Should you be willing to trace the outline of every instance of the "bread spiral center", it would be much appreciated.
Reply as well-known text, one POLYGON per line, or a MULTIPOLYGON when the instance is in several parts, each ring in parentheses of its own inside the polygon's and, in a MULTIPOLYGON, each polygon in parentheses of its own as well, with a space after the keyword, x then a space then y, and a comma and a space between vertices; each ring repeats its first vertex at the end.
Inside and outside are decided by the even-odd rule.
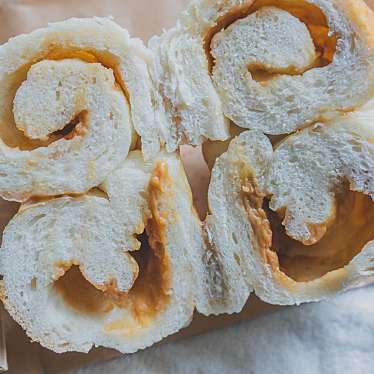
MULTIPOLYGON (((30 139, 50 140, 58 138, 58 132, 62 130, 77 119, 75 126, 71 126, 70 133, 75 129, 75 135, 83 135, 87 132, 88 124, 87 117, 79 117, 83 113, 87 113, 89 118, 91 111, 97 111, 109 107, 114 95, 123 95, 116 84, 112 71, 97 63, 89 63, 76 59, 68 59, 58 61, 50 60, 45 60, 31 66, 26 79, 18 89, 14 101, 14 115, 16 127, 24 133, 30 139), (106 105, 101 100, 109 101, 106 105)), ((102 117, 102 121, 113 119, 114 113, 109 111, 109 113, 105 113, 109 118, 102 117)))
MULTIPOLYGON (((124 275, 110 279, 106 275, 106 281, 102 284, 91 281, 79 263, 72 261, 67 264, 55 264, 61 271, 54 287, 62 297, 65 303, 78 312, 93 315, 104 315, 116 308, 128 310, 133 321, 136 321, 135 325, 144 326, 151 322, 152 318, 162 311, 169 302, 170 288, 170 260, 166 248, 165 232, 167 224, 167 212, 160 211, 159 202, 167 192, 172 182, 168 173, 168 164, 160 161, 156 165, 151 175, 146 191, 148 209, 143 212, 139 210, 137 214, 144 217, 144 222, 138 222, 136 231, 146 228, 140 235, 136 235, 138 239, 133 238, 132 249, 126 253, 126 260, 129 264, 123 269, 133 274, 125 278, 129 281, 125 284, 120 284, 117 279, 124 278, 124 275)), ((123 329, 128 330, 134 327, 134 323, 129 319, 120 319, 109 323, 104 327, 108 331, 123 329)))
POLYGON ((335 13, 332 4, 324 0, 319 0, 310 4, 306 2, 262 0, 251 2, 249 7, 234 9, 215 20, 215 24, 205 34, 205 50, 210 61, 210 71, 212 82, 222 103, 223 114, 240 128, 261 130, 264 134, 275 135, 291 133, 326 117, 331 113, 349 111, 357 104, 359 97, 367 95, 372 90, 370 80, 363 79, 363 85, 355 84, 365 75, 370 76, 371 69, 368 62, 367 50, 361 42, 355 40, 354 32, 342 15, 335 13), (357 92, 357 96, 352 95, 352 90, 357 92))
POLYGON ((217 158, 213 167, 209 195, 210 214, 208 223, 214 230, 213 242, 230 256, 232 251, 240 260, 238 266, 249 278, 257 294, 266 301, 290 304, 319 299, 326 295, 356 284, 367 276, 372 277, 374 240, 374 179, 370 172, 373 168, 373 127, 367 123, 367 119, 372 117, 372 103, 368 103, 361 111, 305 129, 284 139, 274 148, 266 135, 254 130, 245 131, 231 141, 227 151, 217 158), (221 217, 224 211, 226 215, 224 221, 221 217))
POLYGON ((274 7, 264 7, 249 16, 234 23, 226 30, 214 37, 212 43, 212 54, 216 61, 213 71, 215 76, 220 74, 221 70, 229 67, 236 76, 249 70, 253 79, 259 81, 265 78, 265 73, 272 74, 287 74, 291 75, 300 74, 313 66, 318 56, 316 52, 311 36, 305 24, 289 13, 274 7))
POLYGON ((268 206, 268 201, 260 199, 262 203, 257 207, 253 205, 253 197, 247 196, 244 201, 254 232, 256 246, 259 254, 279 278, 285 286, 289 286, 288 277, 297 282, 309 282, 320 278, 332 271, 344 268, 364 249, 367 244, 374 240, 374 204, 371 198, 361 193, 346 190, 338 192, 335 202, 333 217, 322 223, 315 226, 311 225, 310 229, 315 236, 311 239, 309 238, 303 243, 300 238, 294 238, 286 231, 281 214, 273 212, 268 206), (259 221, 258 217, 263 215, 263 220, 259 221))
MULTIPOLYGON (((54 284, 54 288, 69 307, 80 313, 98 317, 104 316, 115 308, 126 309, 130 311, 132 317, 142 326, 147 325, 153 317, 163 310, 168 301, 170 277, 169 261, 166 253, 161 244, 153 248, 150 245, 149 236, 145 233, 138 237, 142 245, 139 249, 130 253, 129 259, 133 266, 134 271, 131 284, 126 288, 120 290, 115 279, 108 282, 103 286, 92 283, 86 277, 78 265, 67 264, 68 269, 61 268, 64 273, 54 284)), ((128 319, 111 322, 104 328, 108 331, 124 329, 129 331, 133 326, 128 319)))
MULTIPOLYGON (((235 7, 216 21, 216 25, 207 32, 205 38, 205 48, 211 71, 217 61, 215 50, 217 46, 217 39, 221 40, 224 34, 226 39, 230 39, 230 34, 234 34, 232 41, 236 42, 234 37, 241 33, 241 39, 240 43, 242 48, 244 43, 251 43, 256 50, 268 42, 267 49, 270 59, 274 48, 282 49, 285 53, 281 56, 282 60, 290 58, 290 63, 297 58, 293 51, 293 56, 289 55, 290 43, 298 43, 297 48, 301 47, 298 52, 302 54, 301 59, 308 57, 314 59, 313 63, 303 64, 302 70, 306 70, 313 67, 324 66, 331 63, 336 49, 337 39, 335 34, 330 31, 326 17, 322 11, 316 5, 302 1, 282 0, 257 0, 249 2, 241 7, 235 7), (310 55, 311 41, 313 44, 314 56, 310 55)), ((259 49, 256 54, 261 62, 264 57, 264 52, 259 49)), ((269 73, 276 73, 273 66, 264 64, 263 68, 269 68, 269 73)), ((288 73, 299 74, 301 71, 289 69, 288 73)), ((285 73, 284 66, 280 66, 278 73, 285 73)), ((271 63, 280 63, 273 54, 274 59, 271 63)), ((255 55, 253 49, 251 55, 255 55)))
POLYGON ((71 49, 50 45, 41 54, 35 53, 23 66, 17 66, 11 74, 0 76, 0 80, 4 87, 2 100, 3 104, 0 109, 0 167, 4 176, 0 190, 1 196, 22 202, 31 196, 48 196, 69 193, 82 193, 99 184, 111 170, 115 168, 127 154, 137 139, 132 119, 130 106, 123 78, 119 73, 118 62, 113 54, 96 51, 71 49), (57 177, 61 172, 70 176, 66 178, 57 177), (9 192, 9 185, 13 186, 9 192))

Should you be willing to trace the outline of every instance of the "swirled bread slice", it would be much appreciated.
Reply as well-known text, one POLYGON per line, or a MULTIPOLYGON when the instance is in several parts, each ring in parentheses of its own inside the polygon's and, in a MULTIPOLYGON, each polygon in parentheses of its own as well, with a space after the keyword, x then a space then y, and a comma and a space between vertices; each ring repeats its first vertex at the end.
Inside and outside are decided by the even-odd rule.
POLYGON ((217 159, 213 168, 209 196, 211 214, 208 219, 208 226, 213 233, 212 240, 219 252, 230 259, 225 273, 231 274, 232 288, 237 284, 242 291, 242 304, 252 287, 258 296, 269 303, 278 304, 296 304, 323 299, 330 295, 373 281, 374 237, 374 126, 374 105, 371 101, 362 109, 324 123, 318 123, 287 138, 273 148, 268 138, 261 133, 253 130, 244 132, 232 141, 227 151, 217 159), (248 284, 247 289, 241 284, 248 284))
POLYGON ((160 147, 159 128, 153 102, 154 90, 148 71, 152 56, 140 40, 131 38, 126 31, 107 18, 73 19, 51 24, 46 28, 12 38, 0 48, 0 195, 8 200, 25 201, 31 196, 48 196, 69 193, 83 193, 103 182, 110 172, 117 168, 140 136, 144 154, 147 159, 157 153, 160 147))
POLYGON ((11 315, 25 330, 32 339, 57 352, 76 351, 86 352, 93 346, 104 346, 128 353, 146 347, 179 330, 189 323, 195 308, 206 314, 213 313, 217 303, 210 294, 208 270, 204 266, 204 245, 202 239, 200 222, 192 206, 191 194, 181 162, 175 154, 160 153, 154 160, 145 162, 140 151, 133 151, 115 172, 110 175, 98 190, 76 197, 68 196, 25 203, 5 229, 0 257, 2 301, 11 315))
POLYGON ((160 101, 164 103, 164 111, 171 128, 166 142, 174 149, 177 143, 186 142, 196 145, 206 140, 223 140, 229 137, 227 119, 243 129, 253 129, 272 135, 289 134, 310 124, 340 113, 357 109, 371 99, 374 93, 374 15, 362 0, 318 0, 310 1, 288 0, 196 0, 191 3, 176 27, 151 40, 150 45, 157 57, 153 74, 158 85, 160 101))

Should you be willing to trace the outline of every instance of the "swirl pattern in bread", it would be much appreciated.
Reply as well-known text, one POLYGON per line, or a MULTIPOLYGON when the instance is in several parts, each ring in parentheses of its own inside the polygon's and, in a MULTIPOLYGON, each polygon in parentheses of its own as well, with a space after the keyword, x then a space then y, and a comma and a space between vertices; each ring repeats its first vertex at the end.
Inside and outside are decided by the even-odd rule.
POLYGON ((71 19, 50 25, 26 35, 17 36, 0 47, 0 104, 0 195, 8 200, 25 201, 31 196, 48 196, 69 193, 83 193, 101 183, 125 158, 132 144, 136 143, 138 135, 142 137, 142 150, 147 158, 158 152, 160 146, 155 113, 152 106, 153 88, 148 72, 150 53, 138 39, 132 39, 127 32, 109 19, 103 18, 71 19))
POLYGON ((360 110, 324 123, 318 123, 287 138, 274 147, 265 135, 254 130, 244 132, 232 141, 227 151, 218 158, 213 168, 209 196, 211 214, 208 218, 208 226, 212 234, 212 242, 225 259, 226 271, 230 275, 232 294, 236 295, 235 286, 242 283, 242 305, 252 288, 261 299, 274 304, 296 304, 323 299, 334 294, 373 281, 374 235, 374 151, 373 102, 369 102, 360 110))
POLYGON ((202 312, 207 312, 209 299, 202 262, 203 250, 199 220, 192 206, 191 195, 181 162, 176 155, 161 153, 152 161, 144 162, 140 151, 133 151, 122 165, 96 190, 82 196, 66 196, 50 199, 30 202, 22 206, 5 230, 0 257, 2 280, 2 299, 6 308, 32 339, 57 352, 74 351, 86 352, 93 346, 104 346, 128 353, 148 346, 177 331, 189 323, 196 305, 202 312))
POLYGON ((171 148, 184 141, 198 145, 206 139, 223 140, 229 137, 226 119, 243 129, 255 129, 267 134, 287 134, 334 114, 350 111, 362 105, 372 97, 374 90, 374 23, 372 13, 362 0, 351 0, 197 0, 192 2, 181 18, 177 26, 151 41, 150 45, 157 55, 154 72, 166 116, 171 125, 168 141, 171 148))

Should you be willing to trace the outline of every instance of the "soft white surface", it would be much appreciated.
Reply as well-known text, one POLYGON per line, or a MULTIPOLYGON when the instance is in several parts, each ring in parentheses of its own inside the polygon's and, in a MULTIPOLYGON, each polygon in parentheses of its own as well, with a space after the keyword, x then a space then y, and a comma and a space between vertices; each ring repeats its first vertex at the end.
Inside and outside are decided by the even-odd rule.
POLYGON ((289 308, 251 321, 220 330, 152 348, 142 352, 75 372, 75 374, 128 373, 204 373, 208 373, 293 374, 372 373, 374 365, 374 302, 374 287, 344 293, 330 301, 289 308))

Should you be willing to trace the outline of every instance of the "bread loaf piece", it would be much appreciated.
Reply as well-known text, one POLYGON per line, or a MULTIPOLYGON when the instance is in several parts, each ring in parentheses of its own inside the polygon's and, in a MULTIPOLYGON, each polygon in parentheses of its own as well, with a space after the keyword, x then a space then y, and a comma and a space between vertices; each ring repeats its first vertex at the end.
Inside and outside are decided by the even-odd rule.
POLYGON ((0 124, 0 195, 8 200, 25 201, 31 196, 48 196, 69 193, 83 193, 101 183, 125 159, 128 152, 136 143, 140 135, 144 155, 148 158, 157 153, 160 147, 156 115, 152 104, 154 93, 148 71, 151 55, 140 40, 131 38, 126 31, 107 18, 72 19, 52 24, 29 34, 15 37, 0 47, 0 124))
POLYGON ((260 132, 253 130, 244 132, 234 139, 225 153, 217 159, 213 168, 209 192, 210 214, 207 221, 214 245, 226 260, 226 272, 231 276, 233 293, 237 284, 248 286, 240 286, 243 305, 252 287, 258 296, 267 302, 275 304, 296 304, 323 299, 334 294, 373 281, 374 235, 374 121, 374 104, 372 100, 360 110, 324 123, 318 123, 287 138, 273 148, 268 138, 260 132))
POLYGON ((96 190, 81 196, 68 196, 25 203, 5 229, 0 256, 0 268, 3 279, 1 285, 1 298, 6 308, 32 339, 57 352, 75 351, 86 352, 93 346, 104 346, 128 353, 146 347, 179 330, 189 323, 196 306, 203 313, 208 314, 214 311, 219 301, 211 296, 214 285, 209 285, 210 279, 203 262, 204 252, 200 222, 192 205, 191 194, 181 162, 176 155, 163 153, 157 155, 154 160, 145 162, 139 151, 133 151, 122 165, 96 190))
POLYGON ((287 134, 334 115, 353 110, 368 101, 374 94, 374 15, 362 0, 316 0, 310 1, 288 0, 194 0, 182 15, 176 27, 151 40, 150 45, 157 57, 153 73, 159 89, 159 101, 163 102, 164 112, 170 124, 170 132, 166 140, 171 150, 184 141, 196 145, 207 140, 224 140, 230 137, 228 130, 227 119, 242 129, 254 129, 270 135, 287 134))
POLYGON ((195 309, 206 315, 239 312, 253 290, 266 302, 286 305, 318 300, 373 280, 374 219, 374 100, 374 19, 362 0, 203 0, 193 1, 174 28, 151 40, 149 50, 108 19, 71 19, 13 39, 0 48, 0 103, 0 196, 25 203, 6 228, 0 254, 1 298, 6 308, 32 339, 57 352, 76 351, 86 352, 94 346, 103 346, 129 353, 148 346, 188 325, 195 309), (207 218, 201 223, 195 211, 181 161, 175 151, 181 143, 204 144, 212 170, 207 218))

